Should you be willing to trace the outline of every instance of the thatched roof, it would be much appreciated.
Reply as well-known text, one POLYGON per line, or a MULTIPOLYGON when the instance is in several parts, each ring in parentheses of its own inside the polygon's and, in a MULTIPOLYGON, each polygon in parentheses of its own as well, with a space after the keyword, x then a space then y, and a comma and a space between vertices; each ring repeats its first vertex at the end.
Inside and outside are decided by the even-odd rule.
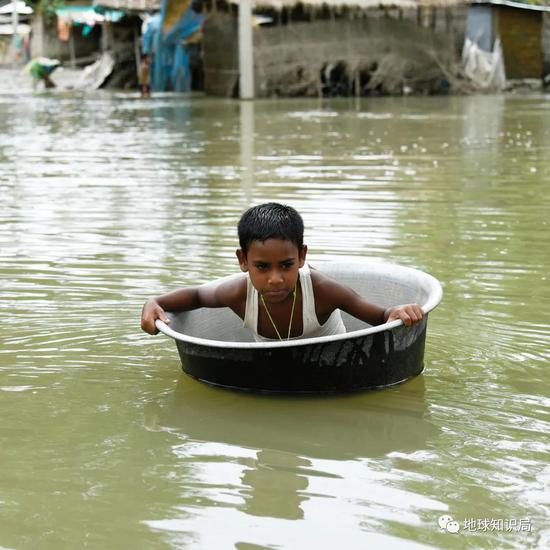
MULTIPOLYGON (((293 7, 300 4, 307 8, 317 9, 325 7, 332 8, 338 10, 342 8, 366 9, 383 8, 402 8, 425 7, 449 7, 457 5, 464 5, 470 2, 466 0, 252 0, 252 4, 253 8, 265 8, 269 9, 280 10, 293 7)), ((239 0, 227 0, 233 4, 239 4, 239 0)))
POLYGON ((107 8, 126 11, 143 12, 147 12, 160 11, 162 3, 162 0, 95 0, 93 4, 107 8))

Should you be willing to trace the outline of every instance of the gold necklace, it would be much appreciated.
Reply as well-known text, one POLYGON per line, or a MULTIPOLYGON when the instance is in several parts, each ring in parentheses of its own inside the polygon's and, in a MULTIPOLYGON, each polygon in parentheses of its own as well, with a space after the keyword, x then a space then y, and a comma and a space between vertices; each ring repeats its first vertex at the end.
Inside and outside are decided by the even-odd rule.
MULTIPOLYGON (((279 340, 283 340, 271 315, 266 304, 264 299, 263 294, 260 294, 261 300, 270 321, 272 325, 275 330, 279 340)), ((291 331, 296 300, 296 287, 294 287, 293 294, 293 300, 290 319, 289 323, 288 334, 286 339, 289 340, 290 338, 291 331)))

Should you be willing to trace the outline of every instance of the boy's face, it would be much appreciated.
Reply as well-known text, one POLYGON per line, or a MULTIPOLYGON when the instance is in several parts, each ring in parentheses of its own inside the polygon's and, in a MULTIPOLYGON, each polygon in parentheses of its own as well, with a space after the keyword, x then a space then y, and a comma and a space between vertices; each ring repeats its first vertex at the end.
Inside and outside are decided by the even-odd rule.
POLYGON ((241 249, 237 250, 237 255, 242 272, 249 272, 252 284, 263 297, 266 302, 277 303, 281 302, 288 298, 296 286, 299 275, 298 271, 304 264, 308 247, 304 245, 301 252, 293 242, 276 238, 263 241, 253 241, 249 246, 246 257, 241 249))

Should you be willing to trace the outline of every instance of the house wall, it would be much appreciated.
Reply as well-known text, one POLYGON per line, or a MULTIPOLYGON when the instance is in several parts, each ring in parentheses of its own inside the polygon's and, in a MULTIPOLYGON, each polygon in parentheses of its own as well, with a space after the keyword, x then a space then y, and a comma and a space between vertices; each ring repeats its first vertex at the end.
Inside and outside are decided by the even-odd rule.
MULTIPOLYGON (((263 26, 254 29, 254 64, 256 97, 305 95, 312 96, 321 94, 321 73, 328 66, 344 60, 350 80, 375 66, 389 73, 389 88, 383 93, 399 93, 403 87, 399 74, 407 74, 423 91, 430 92, 433 81, 445 79, 441 66, 450 66, 459 57, 465 37, 467 9, 459 6, 456 10, 432 8, 428 11, 410 10, 395 10, 390 14, 386 11, 371 10, 358 17, 351 17, 294 22, 285 25, 263 26)), ((238 35, 237 18, 229 13, 212 13, 204 25, 203 55, 206 93, 227 96, 236 95, 238 90, 238 35)), ((365 83, 362 76, 358 81, 365 83)))
POLYGON ((12 36, 2 35, 0 38, 0 65, 8 64, 13 62, 12 43, 12 36))
POLYGON ((238 84, 239 70, 238 47, 238 29, 237 18, 228 13, 219 12, 210 14, 203 25, 203 53, 204 75, 204 89, 207 93, 219 96, 230 97, 236 94, 238 84))
POLYGON ((502 43, 506 75, 506 79, 525 78, 541 78, 543 74, 542 35, 542 13, 538 11, 518 9, 502 6, 495 6, 498 15, 497 24, 502 43))
POLYGON ((349 82, 349 93, 356 93, 356 74, 360 75, 359 93, 400 93, 407 87, 420 92, 430 93, 435 91, 434 86, 445 77, 440 66, 451 66, 456 57, 454 36, 421 26, 415 21, 370 16, 365 18, 315 21, 306 23, 260 29, 254 36, 255 85, 257 97, 277 95, 320 95, 322 86, 320 75, 329 66, 334 66, 340 62, 345 62, 346 78, 349 82), (364 91, 371 83, 374 88, 369 92, 364 91))
POLYGON ((454 40, 456 51, 461 53, 466 33, 468 10, 468 6, 465 4, 451 7, 429 7, 401 9, 399 18, 407 20, 429 29, 437 33, 444 33, 454 40))
MULTIPOLYGON (((56 20, 55 16, 51 21, 46 22, 43 16, 39 13, 33 15, 32 22, 31 57, 43 56, 58 59, 63 62, 70 60, 70 43, 59 40, 57 33, 56 20)), ((96 25, 88 36, 82 37, 82 27, 73 27, 71 30, 75 53, 75 58, 88 57, 100 50, 101 30, 101 25, 96 25)))

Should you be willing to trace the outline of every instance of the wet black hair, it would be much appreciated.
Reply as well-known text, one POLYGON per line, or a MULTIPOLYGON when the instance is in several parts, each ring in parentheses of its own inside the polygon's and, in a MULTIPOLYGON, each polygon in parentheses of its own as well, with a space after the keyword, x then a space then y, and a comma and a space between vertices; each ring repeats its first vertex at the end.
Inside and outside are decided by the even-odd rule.
POLYGON ((303 221, 299 213, 293 207, 272 202, 258 205, 249 209, 242 215, 238 225, 238 233, 240 246, 245 256, 252 241, 263 241, 274 238, 289 241, 296 245, 300 252, 303 247, 303 240, 304 226, 303 221))

